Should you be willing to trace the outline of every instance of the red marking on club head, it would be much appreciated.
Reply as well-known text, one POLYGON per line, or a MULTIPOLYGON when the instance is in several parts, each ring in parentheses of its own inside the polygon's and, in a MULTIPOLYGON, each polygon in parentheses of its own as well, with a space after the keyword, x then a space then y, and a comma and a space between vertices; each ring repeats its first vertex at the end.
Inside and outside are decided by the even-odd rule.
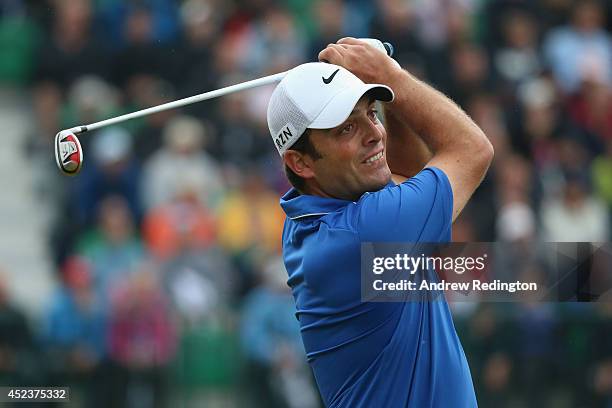
POLYGON ((83 153, 82 148, 78 139, 74 134, 68 131, 61 131, 56 135, 55 142, 55 148, 56 162, 58 166, 63 173, 71 176, 76 174, 81 170, 83 159, 83 153))

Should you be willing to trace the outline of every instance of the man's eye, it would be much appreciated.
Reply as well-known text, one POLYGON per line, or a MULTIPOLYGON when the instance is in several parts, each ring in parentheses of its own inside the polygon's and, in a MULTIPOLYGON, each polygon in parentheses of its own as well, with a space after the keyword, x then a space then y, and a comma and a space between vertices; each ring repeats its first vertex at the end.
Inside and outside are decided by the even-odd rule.
POLYGON ((342 133, 344 134, 349 133, 351 132, 353 128, 353 124, 346 124, 342 129, 342 133))
POLYGON ((378 121, 378 111, 376 110, 371 110, 369 113, 369 115, 371 119, 374 123, 377 123, 378 121))

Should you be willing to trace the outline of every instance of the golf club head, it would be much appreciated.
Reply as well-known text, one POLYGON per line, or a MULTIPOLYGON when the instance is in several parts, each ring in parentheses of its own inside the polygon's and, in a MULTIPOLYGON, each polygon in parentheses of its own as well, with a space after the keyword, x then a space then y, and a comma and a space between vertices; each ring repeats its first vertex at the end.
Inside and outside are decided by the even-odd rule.
POLYGON ((55 156, 57 165, 64 174, 72 176, 77 174, 81 170, 83 159, 83 153, 81 145, 75 134, 69 130, 63 130, 55 135, 55 156))

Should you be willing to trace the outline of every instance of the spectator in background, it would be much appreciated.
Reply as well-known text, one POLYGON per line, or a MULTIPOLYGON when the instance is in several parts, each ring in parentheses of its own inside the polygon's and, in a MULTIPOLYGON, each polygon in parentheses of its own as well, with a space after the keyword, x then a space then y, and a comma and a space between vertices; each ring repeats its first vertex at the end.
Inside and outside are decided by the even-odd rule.
POLYGON ((376 0, 376 13, 371 23, 371 28, 373 33, 379 33, 384 35, 374 38, 379 38, 392 43, 400 43, 405 44, 416 43, 415 34, 415 14, 414 5, 400 0, 376 0))
POLYGON ((252 289, 244 300, 241 327, 242 346, 248 360, 247 376, 251 393, 249 399, 254 407, 287 407, 314 408, 319 406, 319 400, 312 387, 312 377, 303 357, 304 353, 297 323, 294 314, 293 300, 286 284, 286 272, 281 258, 271 258, 260 271, 260 284, 252 289))
POLYGON ((242 174, 236 174, 236 184, 228 193, 225 200, 221 206, 218 218, 218 243, 227 253, 240 274, 240 292, 242 293, 251 288, 256 279, 256 272, 262 260, 280 252, 280 243, 277 239, 278 234, 282 232, 284 215, 278 204, 278 196, 276 192, 270 189, 263 177, 256 167, 247 168, 242 174))
POLYGON ((502 31, 503 44, 495 50, 493 57, 493 67, 497 74, 503 82, 509 85, 513 88, 517 85, 536 76, 540 72, 543 67, 538 47, 538 27, 532 15, 524 11, 515 10, 510 12, 504 16, 502 31))
POLYGON ((530 204, 534 189, 535 188, 531 164, 521 156, 514 154, 510 154, 501 158, 497 166, 496 179, 496 185, 498 188, 497 199, 497 203, 499 207, 516 202, 522 202, 530 204))
POLYGON ((496 156, 504 157, 511 153, 510 144, 510 138, 505 119, 503 106, 498 95, 488 92, 476 92, 469 97, 465 104, 465 110, 483 130, 495 148, 496 156))
MULTIPOLYGON (((155 76, 144 74, 136 74, 129 78, 126 87, 125 92, 131 112, 159 105, 176 100, 176 93, 173 85, 166 81, 155 76)), ((168 122, 178 114, 177 109, 171 109, 146 116, 141 120, 136 120, 131 123, 125 123, 126 129, 131 129, 137 142, 133 146, 133 151, 135 156, 139 162, 144 162, 155 152, 163 146, 163 132, 168 122)))
MULTIPOLYGON (((217 108, 215 112, 214 126, 217 130, 218 136, 211 147, 211 152, 217 160, 222 160, 226 164, 239 168, 246 163, 251 163, 260 157, 267 156, 270 152, 269 140, 261 136, 257 129, 248 121, 249 116, 244 95, 230 94, 217 101, 217 108)), ((242 78, 237 76, 233 81, 223 82, 222 86, 240 82, 242 78)))
POLYGON ((169 63, 170 59, 168 49, 154 40, 154 17, 150 8, 144 5, 134 5, 128 7, 122 27, 125 44, 113 58, 116 62, 114 66, 113 79, 118 86, 123 87, 134 77, 143 75, 157 77, 167 80, 171 78, 172 65, 169 63))
POLYGON ((247 35, 248 46, 244 46, 243 53, 241 60, 242 71, 252 75, 260 75, 274 72, 268 72, 270 65, 270 61, 281 58, 287 61, 286 65, 293 66, 303 62, 306 56, 306 42, 299 31, 291 14, 285 9, 278 6, 273 6, 266 10, 262 18, 253 23, 247 35))
POLYGON ((60 0, 53 2, 55 18, 49 35, 44 38, 40 46, 36 60, 37 69, 34 78, 37 82, 49 80, 59 84, 63 89, 67 89, 75 79, 85 74, 94 74, 108 79, 110 75, 110 55, 106 47, 95 38, 92 28, 92 11, 91 0, 60 0))
POLYGON ((221 208, 219 215, 219 243, 231 253, 244 252, 258 246, 267 253, 278 253, 280 249, 280 243, 277 238, 282 231, 282 222, 284 216, 278 204, 278 198, 275 192, 270 190, 262 177, 255 168, 244 172, 244 177, 240 186, 234 190, 229 192, 221 208))
POLYGON ((610 240, 608 211, 604 204, 590 193, 586 182, 582 177, 570 174, 566 180, 560 201, 551 200, 544 203, 541 210, 542 224, 542 240, 546 242, 605 242, 610 240))
POLYGON ((179 179, 175 180, 177 187, 171 201, 164 203, 148 212, 143 223, 143 237, 149 251, 160 260, 166 260, 187 252, 206 249, 213 245, 217 236, 217 229, 216 220, 212 211, 199 198, 199 173, 181 174, 179 179))
POLYGON ((557 154, 557 171, 565 178, 569 176, 578 176, 585 182, 590 182, 588 164, 591 159, 591 155, 587 148, 580 140, 567 135, 561 135, 556 142, 557 154))
POLYGON ((496 241, 511 242, 532 242, 536 237, 536 219, 531 198, 533 194, 534 180, 529 163, 523 158, 517 155, 502 158, 497 165, 497 204, 496 241))
MULTIPOLYGON (((221 35, 221 24, 227 13, 227 3, 219 0, 187 0, 181 5, 180 16, 184 31, 183 40, 178 43, 176 49, 171 58, 173 82, 178 85, 178 92, 181 97, 191 96, 199 92, 203 92, 215 89, 218 79, 219 73, 215 71, 213 62, 214 50, 221 35)), ((213 103, 204 101, 186 108, 186 112, 207 112, 213 103)))
POLYGON ((559 86, 567 93, 571 94, 578 90, 582 81, 595 75, 609 85, 612 81, 612 37, 604 30, 605 16, 604 10, 598 0, 579 0, 574 4, 571 16, 571 23, 551 31, 547 34, 543 47, 544 54, 551 68, 559 86))
POLYGON ((98 3, 98 8, 101 19, 105 28, 105 36, 110 39, 115 47, 121 47, 127 41, 125 28, 127 22, 133 14, 145 10, 150 15, 151 37, 152 42, 167 43, 174 41, 177 37, 179 31, 178 8, 177 2, 173 0, 105 0, 98 3))
MULTIPOLYGON (((429 44, 428 33, 424 26, 429 26, 438 32, 439 37, 431 45, 424 48, 426 59, 427 75, 430 80, 448 95, 453 85, 453 74, 450 68, 452 64, 452 53, 466 43, 471 43, 474 36, 474 28, 471 22, 472 14, 475 10, 475 6, 471 0, 450 0, 450 7, 449 0, 437 0, 438 8, 432 3, 430 12, 439 15, 431 22, 420 16, 419 37, 424 39, 425 44, 429 44)), ((419 16, 418 11, 415 16, 419 16)))
POLYGON ((472 0, 418 0, 411 2, 412 6, 419 38, 425 48, 430 50, 443 48, 449 42, 466 40, 464 36, 469 29, 470 17, 477 11, 476 2, 472 0))
POLYGON ((141 214, 141 206, 139 194, 140 169, 138 164, 132 155, 132 141, 131 136, 125 129, 118 127, 110 127, 98 132, 91 143, 91 160, 83 168, 73 187, 73 197, 76 197, 75 203, 79 221, 85 226, 90 227, 95 219, 96 210, 101 200, 110 195, 119 195, 127 202, 132 215, 140 220, 141 214))
POLYGON ((134 271, 143 259, 145 255, 141 242, 135 230, 135 220, 125 200, 119 196, 111 196, 104 199, 99 205, 97 223, 96 227, 83 234, 77 245, 77 252, 87 259, 93 266, 93 277, 96 287, 102 295, 103 299, 107 299, 110 292, 119 282, 134 271))
POLYGON ((312 60, 318 53, 322 49, 327 46, 327 44, 336 42, 340 38, 348 35, 351 31, 347 29, 348 12, 346 3, 340 0, 324 0, 311 3, 311 10, 314 17, 314 22, 316 26, 316 30, 310 41, 309 49, 306 58, 308 60, 312 60))
POLYGON ((205 149, 209 142, 210 136, 201 122, 193 117, 185 116, 177 116, 168 122, 163 131, 164 146, 154 154, 144 165, 142 180, 142 198, 145 208, 150 210, 169 203, 176 197, 179 189, 183 188, 180 179, 186 177, 193 179, 192 186, 199 202, 211 210, 216 209, 223 198, 224 190, 221 173, 217 162, 207 153, 205 149))
POLYGON ((125 280, 113 295, 113 302, 109 320, 109 348, 110 356, 115 365, 113 379, 114 383, 111 407, 117 408, 138 406, 163 407, 167 406, 168 379, 166 377, 166 370, 175 353, 177 344, 176 329, 170 316, 166 300, 150 265, 143 264, 137 273, 125 280))
POLYGON ((84 258, 72 257, 67 260, 62 271, 62 284, 57 291, 44 320, 45 324, 42 336, 47 355, 45 366, 51 371, 50 384, 70 384, 77 387, 73 391, 83 393, 81 396, 83 405, 94 407, 107 407, 106 394, 106 383, 103 364, 107 353, 106 345, 107 329, 103 303, 99 293, 95 290, 91 266, 84 258))
POLYGON ((494 177, 498 169, 496 164, 509 153, 509 136, 505 125, 502 107, 498 101, 496 95, 486 92, 476 92, 466 101, 465 108, 466 112, 483 131, 494 147, 498 160, 494 161, 491 168, 467 205, 468 211, 464 220, 470 222, 475 234, 474 241, 493 241, 495 236, 495 211, 496 201, 494 177), (478 214, 473 217, 469 214, 478 214))
POLYGON ((576 125, 568 116, 562 106, 556 98, 554 90, 549 80, 541 78, 526 83, 519 88, 519 97, 523 104, 524 109, 519 116, 513 118, 513 126, 516 131, 516 136, 513 140, 515 147, 522 153, 526 151, 525 156, 532 160, 545 196, 557 196, 563 187, 564 173, 582 173, 585 177, 588 170, 588 163, 598 143, 593 136, 576 125))
POLYGON ((607 82, 600 76, 595 76, 583 80, 576 94, 569 99, 567 108, 568 112, 574 121, 585 130, 592 134, 593 144, 593 150, 601 151, 606 141, 612 140, 612 82, 607 82))
POLYGON ((481 91, 485 91, 490 88, 491 84, 489 60, 483 48, 474 43, 466 42, 465 43, 454 46, 450 53, 450 82, 448 90, 449 95, 460 105, 465 106, 470 97, 476 92, 481 91))
MULTIPOLYGON (((387 41, 396 46, 394 58, 404 66, 408 63, 413 64, 422 63, 422 57, 424 50, 416 34, 415 25, 415 14, 413 5, 409 2, 401 0, 377 0, 375 9, 376 13, 371 24, 371 37, 378 38, 387 41)), ((325 44, 320 44, 323 46, 319 50, 325 48, 328 43, 335 43, 336 39, 325 44)))
POLYGON ((542 77, 538 77, 520 85, 517 91, 518 102, 521 110, 510 117, 510 126, 513 136, 511 140, 512 148, 518 153, 531 160, 538 171, 544 172, 556 162, 555 139, 558 134, 563 132, 564 121, 560 107, 556 100, 557 95, 552 81, 542 77))
POLYGON ((498 240, 505 242, 513 242, 517 241, 524 242, 531 242, 535 237, 535 232, 536 226, 535 219, 535 215, 531 207, 527 203, 520 201, 509 203, 500 208, 497 220, 496 229, 498 240))
POLYGON ((226 314, 237 292, 239 281, 225 254, 217 248, 210 248, 205 250, 185 251, 161 266, 161 276, 164 287, 176 310, 183 320, 185 328, 193 328, 203 324, 216 325, 220 316, 226 314))

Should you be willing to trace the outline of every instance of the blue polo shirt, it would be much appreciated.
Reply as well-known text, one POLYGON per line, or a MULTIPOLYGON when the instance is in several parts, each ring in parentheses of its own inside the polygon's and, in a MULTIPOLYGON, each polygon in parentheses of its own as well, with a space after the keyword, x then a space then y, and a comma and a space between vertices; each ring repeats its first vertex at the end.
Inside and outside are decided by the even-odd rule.
POLYGON ((361 302, 360 255, 360 242, 450 242, 452 218, 452 191, 447 176, 438 168, 429 167, 410 179, 398 185, 391 183, 379 191, 365 194, 356 202, 300 194, 293 188, 281 198, 281 205, 287 215, 283 233, 283 255, 296 305, 296 312, 306 353, 325 404, 329 407, 419 407, 473 407, 477 405, 468 363, 454 327, 446 301, 403 302, 361 302))

